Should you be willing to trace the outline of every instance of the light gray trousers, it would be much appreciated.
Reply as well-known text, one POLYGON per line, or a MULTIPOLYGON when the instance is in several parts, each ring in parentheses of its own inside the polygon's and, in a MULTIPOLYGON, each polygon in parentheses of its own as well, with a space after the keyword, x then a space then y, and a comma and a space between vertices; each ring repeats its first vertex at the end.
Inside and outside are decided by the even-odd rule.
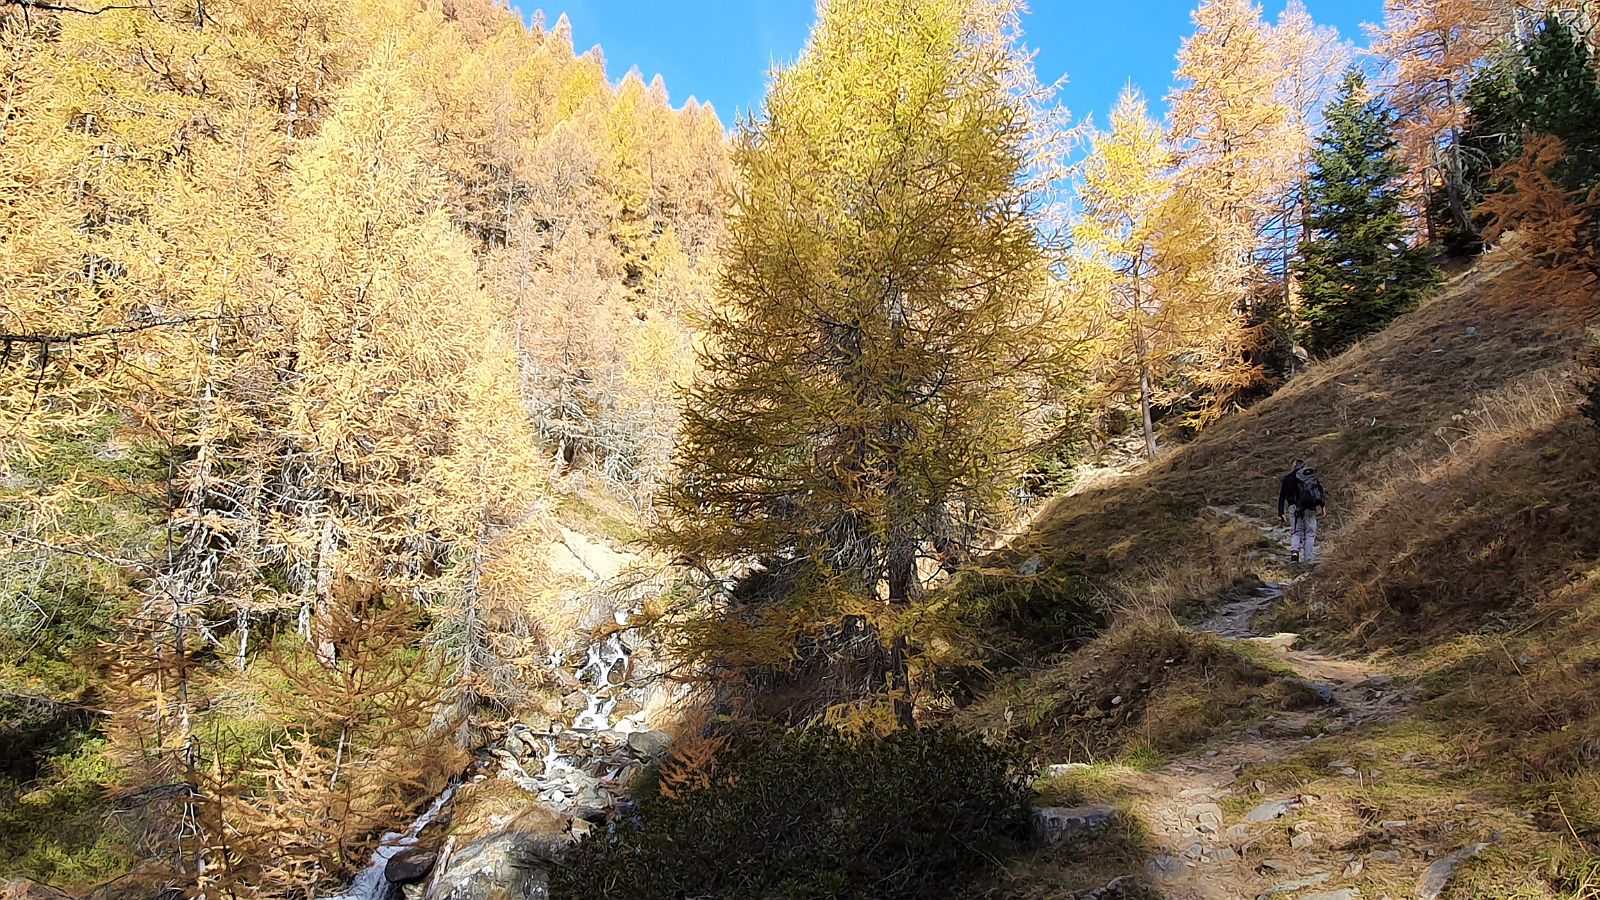
POLYGON ((1291 550, 1299 554, 1302 562, 1312 563, 1315 557, 1318 514, 1316 510, 1303 511, 1295 507, 1292 511, 1292 522, 1291 550))

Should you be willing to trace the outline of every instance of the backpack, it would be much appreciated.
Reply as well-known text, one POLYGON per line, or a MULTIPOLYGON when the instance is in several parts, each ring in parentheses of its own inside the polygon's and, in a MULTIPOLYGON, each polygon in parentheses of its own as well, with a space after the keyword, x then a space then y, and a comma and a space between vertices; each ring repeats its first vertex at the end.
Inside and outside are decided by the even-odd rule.
POLYGON ((1297 507, 1303 510, 1316 510, 1324 507, 1326 498, 1325 492, 1315 471, 1309 468, 1302 468, 1297 473, 1298 482, 1297 507))

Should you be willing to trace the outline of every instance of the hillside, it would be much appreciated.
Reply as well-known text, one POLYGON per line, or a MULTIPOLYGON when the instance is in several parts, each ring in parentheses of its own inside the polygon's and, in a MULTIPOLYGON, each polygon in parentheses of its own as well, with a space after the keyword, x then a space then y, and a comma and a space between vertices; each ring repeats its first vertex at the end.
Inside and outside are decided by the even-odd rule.
POLYGON ((1494 254, 1388 329, 1304 374, 1275 396, 1131 475, 1089 484, 1047 506, 1004 558, 1043 558, 1045 573, 1087 573, 1055 581, 1064 603, 1102 597, 1114 624, 1072 654, 1036 657, 1001 679, 956 719, 986 730, 1030 739, 1056 767, 1041 787, 1046 800, 1110 803, 1125 821, 1112 843, 1064 860, 1046 855, 1014 868, 1000 895, 1056 896, 1128 873, 1146 877, 1169 897, 1231 897, 1266 892, 1326 897, 1409 896, 1450 867, 1438 861, 1466 847, 1482 850, 1449 882, 1447 897, 1593 897, 1600 878, 1593 854, 1600 836, 1600 595, 1600 526, 1592 515, 1600 500, 1600 454, 1591 425, 1578 414, 1571 365, 1584 336, 1568 317, 1507 302, 1513 266, 1494 254), (1276 516, 1277 479, 1298 455, 1310 460, 1331 492, 1319 564, 1309 572, 1288 563, 1276 516))
MULTIPOLYGON (((1358 48, 1347 2, 1203 0, 1153 47, 1176 49, 1168 83, 1139 86, 1119 68, 1141 52, 1113 9, 1031 17, 1026 0, 818 0, 805 40, 768 28, 771 9, 707 11, 691 2, 576 4, 581 23, 501 0, 0 0, 0 899, 416 900, 1072 897, 1600 898, 1600 487, 1600 343, 1600 62, 1592 5, 1553 0, 1389 0, 1358 48), (1274 501, 1289 461, 1304 457, 1331 497, 1316 565, 1299 560, 1274 501), (1122 89, 1075 110, 1038 50, 1091 34, 1115 53, 1084 55, 1082 75, 1122 89), (742 109, 732 124, 630 61, 742 109)), ((1321 510, 1321 486, 1293 490, 1321 510)))

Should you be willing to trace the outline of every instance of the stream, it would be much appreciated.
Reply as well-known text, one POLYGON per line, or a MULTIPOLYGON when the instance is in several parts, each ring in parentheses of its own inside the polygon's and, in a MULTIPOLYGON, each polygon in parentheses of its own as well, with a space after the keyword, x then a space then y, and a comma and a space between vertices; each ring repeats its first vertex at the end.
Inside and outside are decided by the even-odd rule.
MULTIPOLYGON (((518 722, 480 757, 484 764, 474 781, 492 777, 508 778, 529 794, 529 805, 542 805, 562 815, 573 816, 572 837, 577 838, 621 799, 630 781, 667 746, 668 736, 648 729, 639 682, 644 681, 630 641, 629 621, 638 613, 619 610, 612 614, 616 627, 573 653, 552 652, 549 663, 572 689, 562 701, 562 713, 542 731, 518 722)), ((369 864, 344 892, 322 900, 392 900, 400 890, 384 876, 389 862, 406 849, 416 846, 424 829, 445 814, 459 789, 455 785, 436 797, 427 810, 403 831, 385 833, 369 864)))
POLYGON ((385 878, 385 870, 390 860, 403 851, 416 845, 422 831, 437 818, 454 797, 458 786, 451 786, 434 799, 427 810, 403 832, 385 832, 372 855, 369 865, 357 875, 346 892, 331 896, 326 900, 388 900, 398 889, 385 878))

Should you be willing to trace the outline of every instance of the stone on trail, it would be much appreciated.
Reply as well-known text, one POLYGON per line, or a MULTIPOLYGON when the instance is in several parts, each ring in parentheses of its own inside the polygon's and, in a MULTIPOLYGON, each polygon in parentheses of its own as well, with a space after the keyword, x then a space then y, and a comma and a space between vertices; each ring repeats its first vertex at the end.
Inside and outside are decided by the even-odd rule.
POLYGON ((1113 823, 1116 813, 1112 807, 1091 805, 1071 808, 1047 807, 1034 810, 1031 822, 1031 833, 1036 842, 1043 845, 1050 845, 1079 840, 1104 832, 1113 823))
POLYGON ((1335 702, 1335 692, 1331 686, 1303 678, 1293 678, 1290 683, 1316 697, 1319 702, 1325 704, 1331 704, 1335 702))
POLYGON ((1308 877, 1281 883, 1270 888, 1258 895, 1258 900, 1265 898, 1294 893, 1311 887, 1315 887, 1325 883, 1332 878, 1331 873, 1319 873, 1308 877))
POLYGON ((1399 851, 1393 850, 1377 850, 1368 854, 1365 861, 1370 864, 1375 863, 1392 863, 1397 864, 1402 861, 1402 855, 1399 851))
POLYGON ((1295 802, 1291 800, 1275 800, 1262 803, 1249 811, 1245 817, 1245 821, 1251 823, 1264 823, 1284 816, 1295 806, 1295 802))
POLYGON ((1077 895, 1076 900, 1162 900, 1158 893, 1133 876, 1122 876, 1100 888, 1077 895))
POLYGON ((1048 777, 1058 777, 1077 772, 1087 771, 1091 769, 1091 765, 1084 763, 1059 763, 1046 766, 1045 772, 1048 777))
POLYGON ((1180 860, 1170 856, 1160 855, 1152 858, 1147 862, 1146 869, 1150 877, 1159 881, 1170 881, 1184 877, 1186 870, 1186 865, 1180 860))
POLYGON ((1186 818, 1192 819, 1202 824, 1208 824, 1213 826, 1213 832, 1223 822, 1223 814, 1221 808, 1215 803, 1207 802, 1190 805, 1186 811, 1186 818))
POLYGON ((1292 849, 1297 850, 1301 850, 1308 849, 1314 842, 1314 838, 1312 834, 1308 833, 1302 833, 1292 836, 1290 844, 1292 849))
POLYGON ((1299 633, 1289 633, 1285 632, 1267 636, 1251 638, 1250 641, 1279 651, 1287 651, 1293 648, 1300 638, 1299 633))
POLYGON ((1346 888, 1327 892, 1318 892, 1300 895, 1299 900, 1355 900, 1359 896, 1355 890, 1346 888))
POLYGON ((1433 862, 1423 874, 1419 881, 1416 894, 1417 900, 1437 900, 1442 895, 1460 866, 1483 851, 1489 845, 1481 842, 1464 847, 1433 862))

